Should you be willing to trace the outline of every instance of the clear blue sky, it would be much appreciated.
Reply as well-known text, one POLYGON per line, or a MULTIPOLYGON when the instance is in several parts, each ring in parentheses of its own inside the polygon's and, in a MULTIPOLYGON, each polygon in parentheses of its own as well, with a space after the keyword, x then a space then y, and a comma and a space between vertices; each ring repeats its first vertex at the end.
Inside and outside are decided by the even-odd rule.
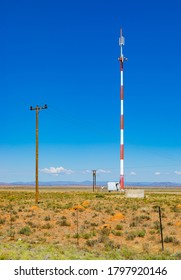
POLYGON ((181 182, 181 69, 181 19, 180 15, 181 7, 181 2, 176 0, 169 1, 117 0, 69 0, 65 1, 51 0, 14 1, 10 0, 2 0, 0 14, 0 92, 1 100, 0 117, 1 121, 0 140, 0 182, 27 181, 33 181, 35 170, 35 111, 30 111, 28 107, 47 104, 49 109, 39 112, 39 177, 40 181, 55 180, 92 180, 91 169, 98 169, 97 180, 119 180, 119 134, 120 102, 119 98, 120 76, 118 59, 120 51, 118 41, 121 26, 125 37, 124 55, 130 60, 124 64, 125 108, 125 181, 164 181, 181 182))

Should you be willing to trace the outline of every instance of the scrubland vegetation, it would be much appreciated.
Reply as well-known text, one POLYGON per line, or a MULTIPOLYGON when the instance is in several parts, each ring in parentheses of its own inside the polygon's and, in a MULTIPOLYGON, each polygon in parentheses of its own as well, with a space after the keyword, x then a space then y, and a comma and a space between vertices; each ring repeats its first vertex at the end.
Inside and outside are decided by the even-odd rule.
POLYGON ((159 193, 147 192, 144 199, 126 198, 122 193, 116 193, 98 192, 96 193, 76 191, 69 192, 55 191, 40 191, 40 203, 35 206, 34 199, 34 192, 30 191, 22 191, 0 190, 0 259, 24 260, 37 259, 44 260, 49 259, 54 260, 77 259, 81 260, 86 259, 171 259, 176 260, 181 259, 181 198, 179 193, 159 193), (163 252, 160 239, 160 227, 158 211, 158 206, 161 206, 162 216, 164 247, 163 252))

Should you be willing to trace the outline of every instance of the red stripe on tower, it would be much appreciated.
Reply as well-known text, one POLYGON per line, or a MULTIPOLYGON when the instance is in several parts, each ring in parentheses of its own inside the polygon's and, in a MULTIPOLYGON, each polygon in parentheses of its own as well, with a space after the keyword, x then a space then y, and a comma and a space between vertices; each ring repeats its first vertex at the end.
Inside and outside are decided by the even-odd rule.
POLYGON ((120 160, 124 160, 124 144, 121 144, 120 147, 120 160))
POLYGON ((124 129, 124 115, 121 115, 120 124, 120 129, 124 129))
POLYGON ((121 190, 124 190, 124 175, 121 175, 120 178, 120 186, 123 186, 123 189, 121 190))
POLYGON ((120 99, 123 100, 124 100, 124 87, 122 85, 120 88, 120 99))
POLYGON ((123 71, 123 61, 121 57, 120 58, 120 71, 123 71))

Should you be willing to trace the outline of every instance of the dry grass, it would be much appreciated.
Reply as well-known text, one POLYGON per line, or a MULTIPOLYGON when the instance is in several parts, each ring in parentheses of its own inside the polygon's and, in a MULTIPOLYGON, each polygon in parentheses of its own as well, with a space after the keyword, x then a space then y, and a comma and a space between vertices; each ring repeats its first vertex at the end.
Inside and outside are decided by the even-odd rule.
POLYGON ((52 191, 45 189, 40 191, 40 204, 34 205, 34 192, 29 190, 9 190, 0 191, 0 238, 1 242, 0 249, 0 258, 3 259, 181 259, 181 203, 180 194, 174 193, 164 193, 163 191, 159 193, 147 192, 145 199, 135 199, 125 198, 123 194, 119 193, 109 193, 105 192, 93 193, 87 190, 81 191, 69 190, 68 192, 55 189, 52 191), (163 232, 165 244, 165 251, 161 252, 160 234, 158 210, 159 205, 162 211, 163 232))

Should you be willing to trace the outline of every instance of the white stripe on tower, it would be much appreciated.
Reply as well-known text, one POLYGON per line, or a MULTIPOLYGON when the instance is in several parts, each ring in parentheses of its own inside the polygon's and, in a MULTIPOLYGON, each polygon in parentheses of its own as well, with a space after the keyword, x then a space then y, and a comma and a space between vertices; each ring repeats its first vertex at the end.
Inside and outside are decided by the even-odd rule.
POLYGON ((123 67, 124 57, 122 53, 122 48, 124 44, 124 38, 122 35, 122 28, 120 31, 119 46, 120 44, 120 59, 119 57, 120 65, 120 189, 123 190, 124 190, 124 93, 123 76, 123 67))

